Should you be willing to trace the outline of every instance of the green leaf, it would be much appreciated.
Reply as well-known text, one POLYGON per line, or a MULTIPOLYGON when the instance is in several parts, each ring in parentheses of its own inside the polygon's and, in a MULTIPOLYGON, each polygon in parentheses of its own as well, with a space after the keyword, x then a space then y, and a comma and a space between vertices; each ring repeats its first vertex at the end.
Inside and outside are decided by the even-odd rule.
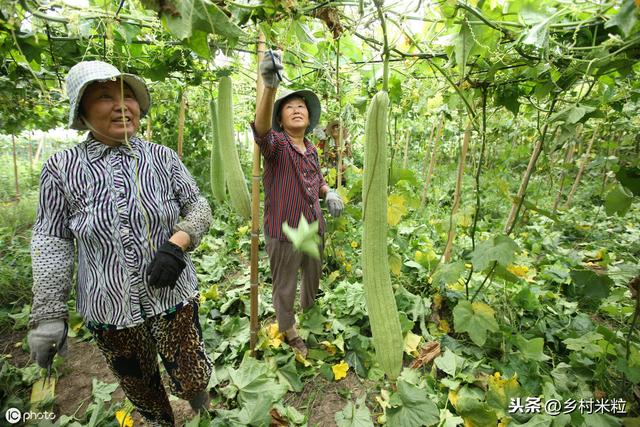
POLYGON ((578 338, 568 338, 563 341, 567 348, 571 350, 576 351, 585 352, 586 354, 595 356, 602 353, 602 348, 596 343, 604 338, 602 335, 596 332, 590 332, 578 338))
POLYGON ((437 285, 445 285, 454 283, 458 280, 465 269, 464 262, 462 261, 457 261, 452 263, 446 264, 442 264, 438 265, 432 277, 432 282, 437 285))
POLYGON ((545 20, 533 26, 527 33, 527 34, 521 43, 528 45, 532 45, 539 49, 543 49, 547 45, 548 41, 549 31, 548 27, 549 23, 549 20, 545 20))
POLYGON ((471 30, 466 18, 466 16, 461 25, 460 30, 455 39, 455 55, 456 63, 459 68, 460 72, 463 77, 466 75, 466 65, 468 58, 475 43, 471 30))
POLYGON ((579 299, 583 299, 586 301, 580 301, 590 304, 598 302, 602 299, 608 297, 610 293, 610 288, 613 284, 613 280, 606 275, 600 275, 591 270, 572 270, 570 274, 572 281, 572 286, 569 287, 568 291, 568 295, 579 299))
POLYGON ((437 368, 443 371, 449 375, 455 378, 457 369, 461 367, 465 359, 457 355, 447 348, 444 353, 435 359, 434 362, 437 368))
POLYGON ((633 200, 633 195, 631 192, 621 185, 617 185, 605 196, 605 210, 608 215, 615 215, 624 216, 628 211, 633 200))
POLYGON ((586 105, 575 105, 569 107, 554 114, 549 118, 549 122, 563 121, 568 124, 574 124, 582 121, 583 117, 588 113, 593 113, 597 108, 586 105))
POLYGON ((211 53, 207 38, 207 33, 200 31, 194 31, 191 37, 184 40, 184 44, 193 50, 197 55, 206 60, 209 60, 211 57, 211 53))
POLYGON ((622 31, 625 36, 629 35, 629 34, 637 21, 636 12, 636 5, 634 4, 634 0, 625 0, 624 3, 617 14, 615 16, 605 23, 605 28, 616 26, 622 31))
POLYGON ((515 373, 511 378, 503 378, 498 374, 492 375, 487 378, 488 388, 486 399, 487 404, 497 411, 498 416, 502 417, 507 415, 508 410, 511 399, 518 396, 520 391, 520 386, 518 382, 518 377, 515 373))
POLYGON ((543 361, 550 358, 543 353, 544 346, 544 339, 540 337, 529 340, 518 334, 516 343, 523 357, 528 360, 543 361))
POLYGON ((285 365, 281 367, 277 370, 277 374, 289 384, 289 391, 297 392, 301 392, 303 390, 304 386, 301 381, 296 368, 295 360, 292 357, 285 365))
POLYGON ((292 24, 294 30, 297 37, 301 43, 310 44, 314 44, 319 42, 313 35, 309 29, 307 25, 299 20, 294 20, 292 24))
POLYGON ((313 223, 309 224, 302 213, 298 224, 298 228, 291 228, 286 221, 282 225, 282 231, 292 243, 295 249, 316 259, 320 259, 319 245, 320 239, 318 232, 319 221, 314 221, 313 223))
POLYGON ((468 425, 477 426, 495 426, 498 420, 495 411, 485 402, 480 400, 485 396, 479 389, 465 385, 460 390, 457 394, 456 404, 455 406, 459 415, 463 417, 468 425))
POLYGON ((519 92, 518 87, 515 83, 514 85, 509 85, 499 86, 496 91, 495 98, 495 103, 500 106, 504 106, 508 110, 513 113, 516 117, 519 111, 520 104, 518 101, 519 92))
POLYGON ((398 390, 391 398, 391 402, 399 402, 399 405, 394 406, 387 409, 387 419, 389 427, 400 427, 429 426, 437 424, 439 420, 439 408, 426 396, 426 391, 403 381, 398 380, 397 384, 398 390))
POLYGON ((177 38, 181 40, 192 36, 194 31, 198 30, 208 33, 214 33, 232 40, 236 40, 241 37, 245 36, 244 31, 230 20, 228 16, 215 4, 208 0, 174 0, 173 2, 179 15, 173 16, 167 13, 163 14, 163 21, 170 32, 177 38))
POLYGON ((314 306, 307 310, 301 315, 300 320, 300 327, 313 333, 319 335, 324 333, 324 323, 328 320, 323 314, 318 304, 315 304, 314 306))
POLYGON ((118 385, 117 383, 105 383, 93 378, 92 381, 92 392, 94 400, 106 402, 111 400, 111 394, 117 389, 118 385))
POLYGON ((247 355, 242 361, 238 369, 229 368, 228 372, 231 382, 238 390, 238 399, 240 403, 249 405, 260 403, 263 398, 267 398, 269 404, 277 401, 285 395, 288 389, 287 385, 278 383, 270 375, 267 367, 264 362, 259 361, 247 355))
POLYGON ((464 300, 459 302, 453 311, 454 321, 454 327, 457 332, 468 332, 471 339, 475 344, 481 346, 485 343, 488 331, 494 332, 498 331, 498 325, 495 319, 495 313, 493 309, 486 304, 481 302, 476 302, 472 303, 468 301, 464 300))
POLYGON ((476 271, 482 271, 489 267, 494 260, 500 265, 505 267, 512 263, 515 258, 515 253, 520 251, 518 246, 510 237, 499 235, 494 238, 480 243, 472 253, 472 262, 476 271))
POLYGON ((340 411, 335 414, 335 419, 337 427, 373 427, 374 425, 371 419, 371 414, 365 403, 366 395, 362 395, 358 400, 357 403, 347 402, 346 406, 340 411))
POLYGON ((640 196, 640 167, 621 166, 619 170, 616 172, 616 176, 622 186, 629 190, 636 197, 640 196))

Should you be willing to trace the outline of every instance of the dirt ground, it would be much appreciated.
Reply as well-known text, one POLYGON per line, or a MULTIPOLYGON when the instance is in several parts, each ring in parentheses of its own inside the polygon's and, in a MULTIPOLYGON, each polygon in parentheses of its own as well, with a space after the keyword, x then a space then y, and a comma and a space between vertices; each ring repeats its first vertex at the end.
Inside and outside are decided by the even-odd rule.
MULTIPOLYGON (((68 342, 69 346, 69 353, 63 364, 56 384, 55 395, 55 403, 53 411, 56 416, 77 414, 75 416, 82 416, 91 402, 92 394, 92 378, 107 383, 117 383, 116 379, 108 368, 96 344, 80 341, 70 338, 68 342)), ((24 368, 30 364, 29 355, 16 345, 23 339, 24 333, 9 332, 0 338, 0 342, 5 343, 1 354, 11 354, 11 364, 17 367, 24 368)), ((195 415, 188 402, 178 399, 171 401, 177 426, 182 426, 195 415)), ((112 400, 116 402, 124 400, 124 393, 119 386, 112 395, 112 400)), ((134 420, 134 426, 145 426, 138 412, 131 413, 134 420)))
MULTIPOLYGON (((330 381, 318 376, 312 381, 306 382, 303 390, 299 393, 289 393, 285 398, 285 404, 292 405, 302 413, 308 415, 308 425, 311 427, 336 427, 335 414, 343 409, 348 401, 354 402, 367 391, 367 383, 349 371, 348 376, 338 382, 330 381)), ((372 396, 368 396, 367 400, 372 399, 372 396)))
MULTIPOLYGON (((109 370, 98 348, 94 344, 69 338, 69 353, 60 370, 55 392, 56 396, 54 410, 55 416, 76 414, 81 417, 91 401, 93 378, 106 383, 115 383, 116 379, 109 370)), ((302 413, 308 415, 308 426, 329 427, 335 426, 335 413, 343 409, 348 400, 354 401, 367 391, 367 385, 350 371, 347 377, 337 382, 326 380, 319 376, 308 382, 300 393, 289 393, 285 398, 285 404, 294 406, 302 413)), ((20 342, 24 337, 24 332, 9 331, 1 334, 0 339, 2 354, 9 354, 11 363, 18 368, 24 368, 30 364, 29 355, 21 349, 20 342)), ((185 400, 171 400, 177 426, 182 426, 196 415, 185 400)), ((113 402, 124 400, 124 393, 119 386, 112 395, 113 402)), ((138 413, 133 411, 134 426, 145 426, 138 413)))

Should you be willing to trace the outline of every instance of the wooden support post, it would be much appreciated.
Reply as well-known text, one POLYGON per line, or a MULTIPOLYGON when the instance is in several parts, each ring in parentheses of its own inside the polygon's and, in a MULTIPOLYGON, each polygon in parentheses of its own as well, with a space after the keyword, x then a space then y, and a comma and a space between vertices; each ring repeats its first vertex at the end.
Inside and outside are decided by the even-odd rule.
POLYGON ((461 195, 461 190, 464 173, 466 158, 470 140, 472 128, 472 121, 469 120, 466 127, 463 140, 463 144, 461 149, 458 168, 456 184, 455 189, 454 200, 451 212, 447 243, 445 249, 443 256, 443 262, 447 263, 450 261, 453 243, 455 237, 456 231, 455 216, 459 208, 461 195))
MULTIPOLYGON (((250 277, 250 344, 251 354, 255 357, 255 350, 259 328, 258 309, 259 302, 258 297, 259 284, 258 271, 259 239, 260 229, 259 225, 260 221, 260 197, 261 161, 260 150, 257 144, 253 144, 252 177, 252 198, 251 217, 252 221, 251 234, 251 254, 250 277)), ((257 64, 260 64, 262 58, 266 50, 264 33, 260 32, 257 44, 257 64)), ((264 86, 259 69, 258 67, 256 81, 256 105, 258 105, 263 94, 264 86)))
POLYGON ((445 116, 443 112, 442 114, 440 124, 434 140, 431 154, 431 158, 429 166, 429 170, 427 176, 423 189, 421 200, 421 207, 425 204, 430 183, 435 168, 435 164, 437 155, 439 142, 442 134, 445 121, 445 116))
POLYGON ((178 133, 177 150, 177 154, 181 160, 183 156, 183 144, 184 130, 186 107, 186 88, 181 94, 181 98, 179 111, 178 122, 178 133))
POLYGON ((593 134, 586 149, 586 151, 583 157, 577 174, 574 182, 565 202, 564 207, 567 208, 570 206, 573 197, 576 191, 585 168, 587 163, 589 162, 589 158, 591 150, 598 133, 599 128, 597 125, 593 132, 593 134))
POLYGON ((338 37, 336 40, 336 93, 338 108, 338 136, 336 141, 337 149, 336 186, 338 189, 342 187, 342 173, 343 151, 343 129, 341 104, 340 83, 340 77, 339 73, 340 67, 340 40, 338 37))
POLYGON ((18 174, 17 151, 16 146, 15 135, 12 134, 13 156, 14 169, 15 183, 16 202, 18 202, 20 199, 19 176, 18 174))

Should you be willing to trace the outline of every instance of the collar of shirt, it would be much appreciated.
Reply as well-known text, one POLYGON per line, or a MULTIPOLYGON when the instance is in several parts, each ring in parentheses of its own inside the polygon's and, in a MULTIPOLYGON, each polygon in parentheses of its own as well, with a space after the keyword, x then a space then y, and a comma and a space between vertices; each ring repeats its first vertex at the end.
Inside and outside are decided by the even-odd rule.
POLYGON ((87 148, 87 153, 88 157, 91 162, 98 160, 109 153, 115 152, 119 152, 130 157, 139 158, 138 151, 140 142, 138 138, 134 136, 129 140, 129 144, 124 144, 113 147, 107 145, 97 140, 89 133, 85 141, 87 148))
POLYGON ((305 148, 304 152, 300 152, 297 148, 290 136, 284 131, 283 130, 282 134, 296 153, 304 155, 307 154, 312 146, 311 142, 305 137, 303 138, 303 142, 305 146, 305 148))

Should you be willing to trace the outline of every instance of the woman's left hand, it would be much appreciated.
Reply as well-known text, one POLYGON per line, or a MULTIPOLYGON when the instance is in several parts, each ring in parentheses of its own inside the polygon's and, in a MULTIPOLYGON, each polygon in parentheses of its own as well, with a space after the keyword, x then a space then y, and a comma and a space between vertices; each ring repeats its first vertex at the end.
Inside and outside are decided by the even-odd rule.
POLYGON ((159 249, 155 257, 147 268, 148 283, 150 287, 157 288, 169 287, 173 290, 186 264, 184 260, 184 253, 181 247, 167 240, 159 249))
POLYGON ((334 217, 339 217, 343 210, 344 204, 340 196, 333 190, 329 190, 326 195, 325 202, 326 200, 327 207, 330 213, 334 217))

